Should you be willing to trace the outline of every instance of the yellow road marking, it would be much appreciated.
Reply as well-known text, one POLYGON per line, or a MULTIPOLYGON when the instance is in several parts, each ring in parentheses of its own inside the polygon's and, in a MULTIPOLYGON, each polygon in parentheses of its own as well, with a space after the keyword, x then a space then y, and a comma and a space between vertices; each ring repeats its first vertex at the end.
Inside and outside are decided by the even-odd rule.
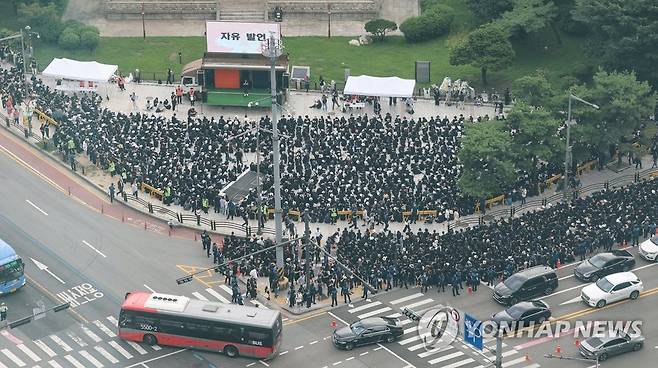
POLYGON ((299 319, 289 320, 283 323, 284 327, 285 326, 303 321, 320 316, 328 313, 326 312, 328 311, 324 311, 322 312, 321 312, 300 318, 299 319))
MULTIPOLYGON (((207 288, 212 288, 211 281, 205 281, 204 279, 213 277, 214 275, 213 270, 207 270, 207 267, 200 267, 185 265, 177 265, 175 266, 188 275, 201 271, 205 270, 207 274, 194 275, 193 279, 199 282, 207 288)), ((212 281, 212 283, 218 283, 218 281, 212 281)))

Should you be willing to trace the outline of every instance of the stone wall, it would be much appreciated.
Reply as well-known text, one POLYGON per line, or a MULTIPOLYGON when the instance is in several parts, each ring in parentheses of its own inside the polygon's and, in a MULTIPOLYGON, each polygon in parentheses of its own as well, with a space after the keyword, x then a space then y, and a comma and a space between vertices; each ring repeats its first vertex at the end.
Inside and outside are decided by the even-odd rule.
POLYGON ((118 0, 105 0, 104 12, 107 19, 141 19, 142 9, 142 2, 144 5, 144 17, 147 19, 205 19, 212 20, 216 19, 218 2, 215 0, 182 1, 178 0, 142 1, 118 0))
POLYGON ((322 0, 268 0, 267 5, 270 15, 270 19, 273 19, 272 10, 277 7, 282 8, 284 20, 291 19, 302 18, 306 20, 323 20, 327 18, 328 10, 331 9, 331 18, 336 21, 345 20, 357 20, 366 21, 377 17, 380 11, 380 2, 373 0, 334 1, 322 0))

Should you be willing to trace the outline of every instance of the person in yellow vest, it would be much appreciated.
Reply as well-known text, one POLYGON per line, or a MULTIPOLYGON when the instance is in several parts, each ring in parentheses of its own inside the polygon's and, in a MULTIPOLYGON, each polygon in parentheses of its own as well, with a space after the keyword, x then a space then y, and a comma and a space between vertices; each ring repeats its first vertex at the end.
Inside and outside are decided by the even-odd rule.
POLYGON ((69 152, 67 153, 72 154, 76 153, 75 152, 75 147, 76 149, 75 141, 72 139, 74 138, 70 138, 67 143, 67 147, 69 152))
POLYGON ((337 211, 334 207, 331 211, 331 222, 332 224, 336 224, 338 215, 337 212, 337 211))
POLYGON ((112 178, 115 174, 115 170, 116 171, 115 165, 113 161, 110 161, 108 168, 108 170, 112 178))
POLYGON ((208 212, 209 206, 209 202, 208 198, 204 197, 203 196, 202 203, 202 208, 203 212, 207 214, 208 212))
POLYGON ((165 205, 169 205, 170 204, 171 194, 171 188, 169 185, 165 188, 163 196, 163 202, 165 205))
POLYGON ((267 204, 263 203, 261 209, 262 215, 262 219, 263 225, 268 219, 268 211, 269 209, 267 204))

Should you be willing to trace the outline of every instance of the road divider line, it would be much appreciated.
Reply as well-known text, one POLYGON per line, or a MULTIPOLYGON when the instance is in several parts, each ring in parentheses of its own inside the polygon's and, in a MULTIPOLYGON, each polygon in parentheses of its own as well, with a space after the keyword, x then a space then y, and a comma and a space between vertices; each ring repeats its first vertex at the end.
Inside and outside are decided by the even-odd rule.
POLYGON ((411 364, 406 360, 394 352, 383 345, 379 343, 377 343, 380 349, 383 349, 392 355, 397 358, 401 361, 406 364, 407 367, 411 368, 415 368, 415 366, 411 364))
POLYGON ((30 200, 26 199, 25 200, 25 201, 37 210, 43 214, 43 215, 48 216, 48 213, 47 213, 32 202, 30 200))
POLYGON ((86 245, 90 248, 96 252, 104 258, 107 258, 107 256, 101 252, 92 245, 91 244, 84 240, 82 240, 82 243, 86 245))
POLYGON ((154 361, 162 359, 188 350, 189 349, 181 349, 172 352, 155 357, 147 360, 136 363, 126 367, 124 368, 131 368, 139 366, 145 366, 145 364, 154 361))
POLYGON ((64 189, 44 174, 37 170, 15 154, 8 149, 1 145, 0 144, 0 148, 9 156, 15 161, 29 170, 50 184, 54 187, 63 192, 64 192, 64 189))

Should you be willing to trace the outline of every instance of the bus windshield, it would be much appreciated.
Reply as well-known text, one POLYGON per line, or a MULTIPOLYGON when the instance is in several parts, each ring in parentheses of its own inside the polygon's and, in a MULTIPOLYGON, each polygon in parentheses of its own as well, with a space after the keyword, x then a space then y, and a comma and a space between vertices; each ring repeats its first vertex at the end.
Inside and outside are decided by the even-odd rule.
POLYGON ((15 280, 23 276, 24 266, 22 261, 20 258, 7 263, 8 264, 0 265, 0 282, 4 282, 11 281, 15 280))

